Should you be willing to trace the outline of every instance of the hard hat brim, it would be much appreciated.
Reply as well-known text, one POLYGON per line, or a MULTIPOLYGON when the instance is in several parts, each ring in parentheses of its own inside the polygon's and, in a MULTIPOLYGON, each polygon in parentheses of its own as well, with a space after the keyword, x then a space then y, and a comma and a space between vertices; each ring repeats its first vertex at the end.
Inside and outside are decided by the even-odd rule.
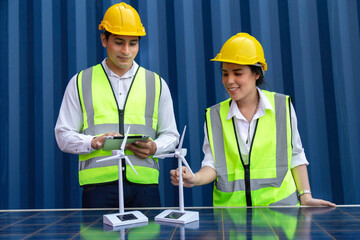
MULTIPOLYGON (((240 65, 255 65, 255 67, 258 63, 259 62, 250 63, 238 62, 233 60, 227 59, 218 59, 214 58, 209 60, 212 61, 221 62, 232 63, 240 65)), ((264 72, 265 71, 267 70, 267 64, 265 63, 260 63, 264 72)))
POLYGON ((124 30, 117 31, 110 27, 105 23, 101 22, 101 24, 99 24, 99 30, 105 30, 111 33, 116 35, 133 36, 145 36, 146 34, 145 30, 136 32, 132 31, 122 31, 124 30))

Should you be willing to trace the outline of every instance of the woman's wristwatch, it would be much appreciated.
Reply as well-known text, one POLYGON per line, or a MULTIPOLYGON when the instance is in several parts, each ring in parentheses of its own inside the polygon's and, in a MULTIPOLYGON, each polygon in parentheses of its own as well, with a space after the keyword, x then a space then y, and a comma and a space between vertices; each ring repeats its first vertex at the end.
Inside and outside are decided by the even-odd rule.
POLYGON ((309 190, 300 190, 302 191, 298 191, 298 197, 302 196, 304 194, 311 194, 311 191, 309 190))

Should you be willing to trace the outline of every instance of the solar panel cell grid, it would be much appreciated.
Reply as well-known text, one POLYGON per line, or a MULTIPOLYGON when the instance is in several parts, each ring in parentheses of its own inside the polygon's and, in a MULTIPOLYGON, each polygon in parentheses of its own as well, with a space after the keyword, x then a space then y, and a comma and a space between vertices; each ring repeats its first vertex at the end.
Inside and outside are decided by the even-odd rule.
POLYGON ((335 208, 314 208, 310 207, 290 208, 196 208, 191 211, 198 211, 200 215, 200 220, 186 225, 159 223, 152 219, 164 209, 157 209, 141 210, 149 219, 148 223, 139 226, 135 225, 113 228, 102 224, 102 215, 117 212, 113 210, 47 210, 15 211, 0 211, 0 239, 126 239, 229 239, 254 239, 258 238, 287 239, 360 239, 360 208, 356 206, 339 206, 335 208))

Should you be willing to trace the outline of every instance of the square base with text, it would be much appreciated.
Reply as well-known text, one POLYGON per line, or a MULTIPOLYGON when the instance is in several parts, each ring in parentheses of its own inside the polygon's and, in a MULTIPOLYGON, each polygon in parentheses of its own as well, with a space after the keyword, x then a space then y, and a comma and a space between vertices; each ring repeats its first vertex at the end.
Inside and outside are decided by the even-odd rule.
POLYGON ((118 226, 130 224, 134 224, 144 222, 148 222, 148 218, 142 213, 139 211, 133 211, 129 212, 121 213, 108 214, 103 216, 103 223, 112 226, 118 226))
POLYGON ((198 212, 190 211, 170 210, 166 210, 164 211, 155 217, 155 221, 169 222, 176 223, 185 224, 199 220, 199 214, 198 212))

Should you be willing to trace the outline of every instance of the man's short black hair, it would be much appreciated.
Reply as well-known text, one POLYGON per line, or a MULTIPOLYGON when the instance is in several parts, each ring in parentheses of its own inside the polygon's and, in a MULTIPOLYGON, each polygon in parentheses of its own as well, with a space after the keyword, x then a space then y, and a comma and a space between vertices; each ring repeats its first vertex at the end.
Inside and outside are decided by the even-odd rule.
POLYGON ((104 32, 106 39, 107 40, 108 40, 110 35, 111 35, 111 32, 109 32, 105 30, 104 32))
MULTIPOLYGON (((112 33, 106 30, 103 32, 105 35, 107 41, 112 33)), ((140 41, 141 37, 142 36, 138 36, 138 40, 140 41)))

